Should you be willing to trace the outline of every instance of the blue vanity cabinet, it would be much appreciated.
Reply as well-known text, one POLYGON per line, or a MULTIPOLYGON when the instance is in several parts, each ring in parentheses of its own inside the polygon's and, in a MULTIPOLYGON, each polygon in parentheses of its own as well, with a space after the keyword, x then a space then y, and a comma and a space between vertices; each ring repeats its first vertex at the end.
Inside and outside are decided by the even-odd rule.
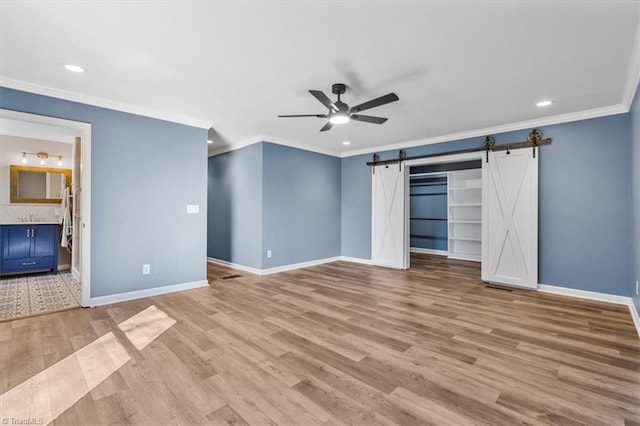
POLYGON ((19 225, 0 225, 0 274, 7 274, 50 271, 57 274, 59 224, 21 224, 19 225))

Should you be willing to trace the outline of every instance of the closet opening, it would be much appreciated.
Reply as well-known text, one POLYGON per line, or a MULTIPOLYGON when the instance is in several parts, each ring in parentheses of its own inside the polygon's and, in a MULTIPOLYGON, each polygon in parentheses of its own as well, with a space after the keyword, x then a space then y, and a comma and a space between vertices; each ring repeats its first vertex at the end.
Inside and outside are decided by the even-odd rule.
POLYGON ((411 253, 435 254, 455 259, 481 261, 482 201, 482 165, 481 160, 464 161, 412 166, 409 170, 409 249, 411 253))

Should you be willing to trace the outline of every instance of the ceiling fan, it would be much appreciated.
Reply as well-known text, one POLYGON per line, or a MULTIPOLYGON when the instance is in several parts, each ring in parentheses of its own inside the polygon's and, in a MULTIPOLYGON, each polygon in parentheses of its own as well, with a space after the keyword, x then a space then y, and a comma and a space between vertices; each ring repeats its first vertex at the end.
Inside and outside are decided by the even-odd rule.
POLYGON ((341 124, 349 122, 351 120, 377 124, 382 124, 388 120, 385 118, 358 114, 359 112, 387 104, 399 100, 398 96, 394 93, 390 93, 350 108, 347 104, 341 101, 341 95, 346 92, 346 85, 341 83, 332 84, 332 93, 337 95, 338 98, 336 102, 332 102, 322 91, 312 90, 308 91, 329 110, 327 114, 278 115, 278 117, 284 118, 299 117, 307 117, 328 118, 329 120, 320 130, 321 132, 330 130, 334 124, 341 124))

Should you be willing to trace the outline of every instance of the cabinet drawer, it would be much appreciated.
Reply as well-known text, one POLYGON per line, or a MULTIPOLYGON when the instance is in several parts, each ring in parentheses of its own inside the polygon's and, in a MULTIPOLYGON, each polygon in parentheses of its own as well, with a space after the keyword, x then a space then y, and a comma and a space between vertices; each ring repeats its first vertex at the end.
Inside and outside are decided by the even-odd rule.
POLYGON ((3 260, 2 265, 2 273, 8 273, 25 271, 47 270, 54 269, 56 259, 52 256, 45 256, 47 257, 24 258, 3 260))

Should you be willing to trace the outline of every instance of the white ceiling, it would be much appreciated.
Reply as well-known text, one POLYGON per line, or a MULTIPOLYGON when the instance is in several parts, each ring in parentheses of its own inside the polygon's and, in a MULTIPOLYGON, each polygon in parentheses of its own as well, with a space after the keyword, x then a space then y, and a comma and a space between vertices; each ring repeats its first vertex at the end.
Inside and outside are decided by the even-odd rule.
POLYGON ((0 118, 0 135, 16 136, 25 138, 66 143, 73 143, 76 136, 80 136, 80 132, 76 129, 43 124, 31 122, 16 120, 5 118, 0 118))
POLYGON ((211 149, 264 135, 331 152, 359 150, 408 141, 423 140, 534 119, 620 105, 628 82, 639 16, 638 2, 283 2, 0 2, 0 84, 22 88, 207 127, 213 125, 218 135, 211 149), (401 100, 366 113, 390 118, 383 126, 353 122, 319 133, 324 121, 316 118, 282 119, 277 114, 326 113, 324 108, 306 89, 321 89, 331 97, 330 85, 342 81, 350 87, 342 100, 351 105, 394 91, 401 100), (88 72, 77 75, 63 69, 64 62, 84 66, 88 72), (553 99, 553 106, 541 110, 534 105, 540 99, 553 99), (353 142, 348 148, 340 144, 345 138, 353 142))

